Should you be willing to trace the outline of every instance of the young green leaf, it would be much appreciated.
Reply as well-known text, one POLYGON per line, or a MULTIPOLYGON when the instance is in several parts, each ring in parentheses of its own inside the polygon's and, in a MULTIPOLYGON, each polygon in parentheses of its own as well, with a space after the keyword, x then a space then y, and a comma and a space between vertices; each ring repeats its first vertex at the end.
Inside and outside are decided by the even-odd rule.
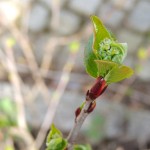
POLYGON ((108 61, 100 60, 95 60, 96 63, 98 68, 98 76, 102 76, 105 80, 107 83, 108 84, 115 82, 117 82, 123 80, 123 79, 128 78, 133 74, 133 70, 129 67, 122 65, 120 65, 116 63, 108 61))
POLYGON ((64 150, 67 146, 67 141, 61 137, 58 138, 52 139, 51 139, 47 146, 47 149, 45 150, 64 150))
POLYGON ((95 78, 97 77, 97 66, 95 62, 93 61, 97 59, 94 53, 93 52, 92 46, 93 44, 93 36, 90 36, 88 43, 85 48, 84 55, 84 63, 86 70, 88 74, 95 78))
POLYGON ((106 38, 112 39, 111 38, 111 36, 109 32, 105 27, 98 17, 96 16, 91 16, 91 21, 93 22, 94 32, 94 37, 93 50, 96 55, 97 53, 98 48, 99 50, 99 43, 106 38))
POLYGON ((74 149, 72 150, 92 150, 90 146, 91 145, 74 145, 74 149))
POLYGON ((119 65, 115 63, 110 61, 100 60, 95 60, 96 64, 97 64, 98 72, 98 76, 102 76, 104 79, 105 77, 110 71, 111 70, 115 67, 119 65))
POLYGON ((123 66, 121 65, 127 53, 127 44, 125 43, 118 43, 114 38, 110 32, 111 31, 108 31, 100 20, 97 16, 91 16, 92 24, 93 22, 94 32, 94 36, 91 36, 87 45, 85 49, 84 57, 84 61, 87 73, 93 77, 95 78, 99 77, 103 77, 106 80, 107 84, 114 83, 112 82, 117 82, 124 79, 129 77, 133 74, 133 70, 130 68, 126 66, 123 66))
POLYGON ((106 74, 105 79, 108 85, 109 84, 115 82, 121 81, 122 80, 126 78, 128 78, 133 75, 133 71, 130 67, 122 65, 118 65, 118 66, 113 67, 113 69, 109 71, 107 75, 106 74))
POLYGON ((48 145, 51 140, 57 138, 62 137, 62 135, 61 131, 56 128, 54 124, 52 124, 51 127, 51 129, 47 137, 46 145, 48 145))

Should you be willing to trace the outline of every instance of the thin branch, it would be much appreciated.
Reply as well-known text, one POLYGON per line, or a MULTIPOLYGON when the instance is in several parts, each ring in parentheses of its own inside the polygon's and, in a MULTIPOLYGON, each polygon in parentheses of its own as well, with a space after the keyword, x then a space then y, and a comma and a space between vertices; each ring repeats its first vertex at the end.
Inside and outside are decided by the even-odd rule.
POLYGON ((73 150, 73 145, 77 137, 82 125, 83 125, 84 120, 86 119, 89 113, 87 111, 91 104, 93 100, 89 100, 87 101, 86 99, 85 104, 76 120, 74 125, 67 138, 69 145, 68 150, 73 150))
POLYGON ((69 144, 68 145, 68 150, 73 150, 73 145, 75 141, 76 140, 81 127, 82 126, 84 121, 90 112, 91 113, 93 111, 96 105, 96 100, 95 102, 96 98, 97 98, 105 91, 108 85, 107 84, 103 77, 102 78, 101 76, 97 78, 95 83, 94 84, 90 89, 90 90, 87 91, 86 96, 86 101, 78 108, 77 109, 75 112, 76 117, 75 120, 74 126, 70 132, 67 138, 69 144))
MULTIPOLYGON (((15 63, 14 55, 13 53, 13 49, 12 49, 6 45, 5 46, 6 55, 8 56, 5 56, 5 53, 4 55, 1 49, 0 51, 1 55, 0 56, 4 56, 1 58, 2 62, 2 63, 6 68, 9 73, 10 77, 10 81, 12 84, 14 92, 14 96, 16 101, 17 111, 17 118, 19 130, 21 130, 28 135, 30 143, 32 143, 32 146, 27 149, 30 150, 36 150, 36 148, 34 144, 33 143, 34 140, 32 136, 28 131, 27 126, 25 114, 24 102, 21 89, 21 80, 18 74, 17 69, 15 63), (5 57, 5 61, 4 60, 5 57)), ((19 133, 20 135, 20 132, 19 133)))
POLYGON ((33 139, 30 134, 30 133, 25 130, 18 128, 13 128, 13 127, 9 129, 9 131, 10 135, 14 137, 18 137, 22 139, 26 146, 25 150, 26 149, 27 150, 37 150, 35 147, 35 145, 33 145, 33 139))
POLYGON ((59 27, 60 18, 59 20, 60 17, 60 0, 55 1, 57 0, 51 0, 50 2, 52 13, 51 23, 51 27, 55 30, 57 30, 59 27))
MULTIPOLYGON (((7 58, 5 62, 4 61, 2 62, 3 64, 6 68, 9 73, 10 78, 9 76, 10 81, 12 84, 14 92, 14 96, 16 101, 17 107, 17 112, 18 110, 17 115, 18 115, 17 117, 18 125, 20 128, 27 129, 27 126, 25 117, 24 102, 21 90, 21 80, 17 72, 16 65, 15 67, 15 62, 13 52, 14 51, 6 46, 5 49, 7 57, 6 58, 7 58)), ((5 59, 5 54, 4 56, 2 53, 2 49, 1 51, 1 56, 3 55, 5 59)))
POLYGON ((40 70, 37 63, 31 47, 30 44, 30 43, 26 35, 23 35, 17 28, 14 24, 9 28, 9 29, 13 35, 19 42, 22 48, 23 52, 25 56, 31 72, 34 80, 35 80, 36 85, 38 89, 42 92, 45 97, 46 101, 48 101, 49 97, 49 92, 47 87, 41 75, 40 70))
MULTIPOLYGON (((48 71, 44 69, 40 69, 41 73, 43 78, 52 80, 57 81, 59 80, 62 73, 62 71, 58 70, 48 70, 48 71), (47 72, 47 74, 44 73, 47 72)), ((92 81, 90 77, 86 74, 82 73, 73 72, 69 73, 71 74, 71 82, 77 82, 82 84, 88 82, 86 81, 90 82, 92 81)), ((29 71, 29 67, 27 65, 23 64, 21 64, 17 63, 17 68, 19 73, 28 75, 30 73, 29 71)))
POLYGON ((41 64, 41 68, 40 71, 42 76, 48 75, 47 74, 49 70, 49 68, 51 64, 53 55, 56 49, 56 47, 58 44, 59 43, 60 44, 58 40, 59 40, 58 37, 54 37, 50 39, 47 44, 45 48, 43 59, 41 64))

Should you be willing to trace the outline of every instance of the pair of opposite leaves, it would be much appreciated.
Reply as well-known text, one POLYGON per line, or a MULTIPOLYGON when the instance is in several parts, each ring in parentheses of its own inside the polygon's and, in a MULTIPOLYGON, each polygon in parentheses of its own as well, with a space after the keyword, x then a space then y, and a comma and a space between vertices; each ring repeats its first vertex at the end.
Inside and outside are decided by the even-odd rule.
MULTIPOLYGON (((109 39, 114 42, 119 46, 122 45, 122 47, 124 51, 123 55, 122 59, 123 58, 126 56, 127 46, 126 44, 118 43, 116 41, 109 31, 107 30, 103 24, 99 19, 97 16, 91 16, 91 19, 93 24, 94 32, 94 36, 91 36, 87 45, 85 48, 84 59, 84 61, 87 73, 93 77, 96 78, 100 76, 102 76, 108 84, 115 82, 117 82, 129 77, 133 74, 133 70, 129 67, 112 61, 106 60, 100 60, 98 54, 99 56, 99 52, 100 44, 103 40, 108 39, 109 39)), ((116 48, 117 50, 117 47, 116 48)))
MULTIPOLYGON (((51 127, 51 129, 47 137, 46 143, 47 147, 46 150, 65 150, 68 144, 67 140, 63 138, 63 136, 60 130, 56 128, 54 124, 52 124, 51 127)), ((91 149, 89 145, 74 145, 73 150, 91 150, 91 149)))

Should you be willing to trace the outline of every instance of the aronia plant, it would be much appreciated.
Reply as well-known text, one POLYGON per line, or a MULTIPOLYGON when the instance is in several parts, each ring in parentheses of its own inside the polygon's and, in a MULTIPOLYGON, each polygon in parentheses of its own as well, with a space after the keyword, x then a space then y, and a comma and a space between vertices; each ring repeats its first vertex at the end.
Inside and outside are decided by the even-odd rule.
POLYGON ((84 62, 86 70, 87 73, 91 76, 95 78, 96 80, 93 86, 88 90, 86 94, 86 98, 79 108, 76 109, 75 114, 75 120, 74 125, 67 138, 65 139, 60 131, 53 125, 52 124, 51 129, 47 137, 47 139, 46 146, 47 146, 46 150, 91 150, 91 147, 88 145, 78 145, 74 144, 75 141, 82 125, 88 114, 92 112, 96 106, 96 100, 106 89, 111 83, 118 82, 126 78, 128 78, 133 74, 133 70, 129 67, 122 64, 123 61, 127 53, 127 43, 120 43, 118 42, 110 31, 108 31, 101 21, 97 16, 91 16, 91 20, 93 24, 93 28, 94 32, 89 39, 89 40, 85 48, 84 57, 84 62))

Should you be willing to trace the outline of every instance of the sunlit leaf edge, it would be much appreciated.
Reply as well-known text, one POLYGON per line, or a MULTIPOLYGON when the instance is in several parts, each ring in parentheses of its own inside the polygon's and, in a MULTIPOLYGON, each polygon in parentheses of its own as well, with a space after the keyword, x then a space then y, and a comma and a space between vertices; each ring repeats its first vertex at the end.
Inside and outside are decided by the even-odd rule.
POLYGON ((127 66, 123 65, 119 65, 115 67, 111 70, 110 71, 105 77, 105 79, 107 83, 108 84, 109 84, 113 83, 118 82, 127 78, 131 77, 134 73, 133 69, 127 66))
POLYGON ((93 15, 90 17, 93 24, 93 29, 94 35, 93 44, 92 48, 93 46, 93 51, 95 55, 97 55, 97 51, 99 47, 99 44, 103 39, 108 38, 113 40, 113 38, 112 38, 110 33, 106 28, 100 19, 96 16, 93 15))

